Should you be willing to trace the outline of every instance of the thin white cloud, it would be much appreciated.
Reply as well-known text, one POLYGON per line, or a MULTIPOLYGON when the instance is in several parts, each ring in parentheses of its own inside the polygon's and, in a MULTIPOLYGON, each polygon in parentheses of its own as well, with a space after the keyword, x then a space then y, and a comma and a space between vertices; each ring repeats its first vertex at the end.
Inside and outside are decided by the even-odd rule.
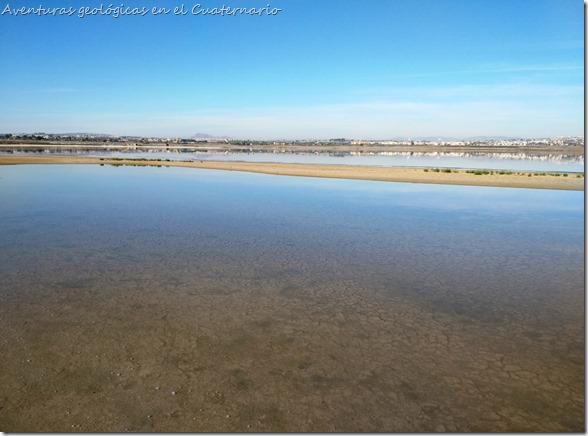
POLYGON ((434 70, 420 73, 402 74, 389 76, 390 79, 409 78, 426 78, 443 76, 464 75, 496 74, 511 73, 553 72, 570 71, 577 71, 579 72, 584 70, 584 66, 577 64, 562 64, 560 65, 536 65, 518 66, 514 65, 492 66, 472 66, 472 68, 451 70, 439 71, 434 70))
POLYGON ((486 97, 495 101, 500 99, 513 100, 519 100, 531 98, 541 98, 552 99, 556 97, 573 97, 583 95, 583 87, 573 85, 541 84, 525 83, 517 83, 482 85, 431 86, 413 86, 367 87, 356 90, 356 95, 386 100, 395 99, 411 99, 417 101, 435 101, 441 99, 449 99, 454 100, 467 98, 477 100, 486 97))

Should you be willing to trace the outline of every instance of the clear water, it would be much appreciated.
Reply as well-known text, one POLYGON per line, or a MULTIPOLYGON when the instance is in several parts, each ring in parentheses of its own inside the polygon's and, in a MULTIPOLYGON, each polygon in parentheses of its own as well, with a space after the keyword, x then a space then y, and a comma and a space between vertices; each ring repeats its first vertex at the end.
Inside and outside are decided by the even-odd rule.
POLYGON ((581 431, 584 427, 584 192, 389 183, 285 177, 193 169, 55 165, 0 167, 0 326, 2 330, 0 382, 9 394, 0 411, 0 427, 9 431, 370 431, 581 431))

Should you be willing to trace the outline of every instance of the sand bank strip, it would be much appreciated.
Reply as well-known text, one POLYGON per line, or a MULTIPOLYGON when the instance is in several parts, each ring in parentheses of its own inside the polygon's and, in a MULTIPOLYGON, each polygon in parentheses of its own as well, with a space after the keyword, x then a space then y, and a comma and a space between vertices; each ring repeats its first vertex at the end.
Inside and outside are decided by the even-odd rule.
POLYGON ((584 190, 584 177, 574 173, 563 173, 540 175, 536 172, 514 172, 499 175, 497 171, 492 174, 481 174, 469 173, 464 170, 453 170, 449 173, 441 169, 437 172, 431 169, 413 168, 394 168, 370 166, 330 165, 310 164, 266 163, 213 161, 173 161, 100 158, 68 156, 0 156, 0 165, 33 164, 93 164, 116 165, 151 166, 182 167, 249 172, 279 175, 380 181, 461 185, 568 190, 584 190))

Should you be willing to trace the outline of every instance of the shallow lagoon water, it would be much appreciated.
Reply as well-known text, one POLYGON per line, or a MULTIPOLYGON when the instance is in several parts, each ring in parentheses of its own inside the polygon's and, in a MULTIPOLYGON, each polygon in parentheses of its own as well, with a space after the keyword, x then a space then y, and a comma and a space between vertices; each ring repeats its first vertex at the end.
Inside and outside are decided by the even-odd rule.
POLYGON ((57 165, 0 167, 0 312, 2 367, 0 382, 5 389, 0 407, 0 428, 5 431, 404 431, 583 431, 584 425, 584 301, 583 192, 411 184, 285 177, 208 170, 57 165))

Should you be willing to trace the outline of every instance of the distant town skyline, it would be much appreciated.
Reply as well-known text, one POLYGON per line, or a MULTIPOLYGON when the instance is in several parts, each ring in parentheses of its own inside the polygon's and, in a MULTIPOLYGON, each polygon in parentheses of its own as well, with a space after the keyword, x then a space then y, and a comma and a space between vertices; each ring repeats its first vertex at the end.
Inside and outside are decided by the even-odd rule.
MULTIPOLYGON (((584 135, 584 3, 574 0, 371 0, 366 2, 306 0, 277 0, 270 5, 282 11, 272 16, 173 15, 174 1, 145 0, 139 7, 165 6, 173 12, 161 15, 129 16, 58 16, 18 15, 0 5, 0 56, 11 61, 0 72, 0 133, 37 133, 94 132, 125 136, 189 138, 199 132, 238 139, 277 140, 348 138, 360 139, 505 137, 510 138, 543 138, 584 135)), ((269 3, 255 0, 233 0, 229 6, 263 8, 269 3)), ((100 7, 99 0, 79 1, 76 7, 100 7)), ((206 0, 201 8, 223 7, 222 0, 206 0)), ((40 7, 31 0, 25 0, 11 7, 40 7)))
POLYGON ((486 144, 512 146, 584 146, 584 136, 564 136, 537 138, 512 137, 500 136, 483 136, 459 138, 451 137, 402 137, 380 138, 331 138, 327 139, 309 138, 304 138, 289 140, 282 138, 263 140, 252 138, 236 138, 203 134, 182 137, 174 136, 166 136, 115 135, 111 134, 82 132, 56 133, 35 132, 31 133, 0 133, 0 143, 9 144, 19 144, 25 141, 30 141, 31 146, 37 143, 42 144, 44 140, 76 143, 91 142, 122 142, 157 143, 161 142, 188 143, 224 142, 244 145, 246 143, 299 144, 360 144, 364 145, 375 144, 412 144, 416 145, 433 144, 455 145, 459 144, 470 145, 486 144))

